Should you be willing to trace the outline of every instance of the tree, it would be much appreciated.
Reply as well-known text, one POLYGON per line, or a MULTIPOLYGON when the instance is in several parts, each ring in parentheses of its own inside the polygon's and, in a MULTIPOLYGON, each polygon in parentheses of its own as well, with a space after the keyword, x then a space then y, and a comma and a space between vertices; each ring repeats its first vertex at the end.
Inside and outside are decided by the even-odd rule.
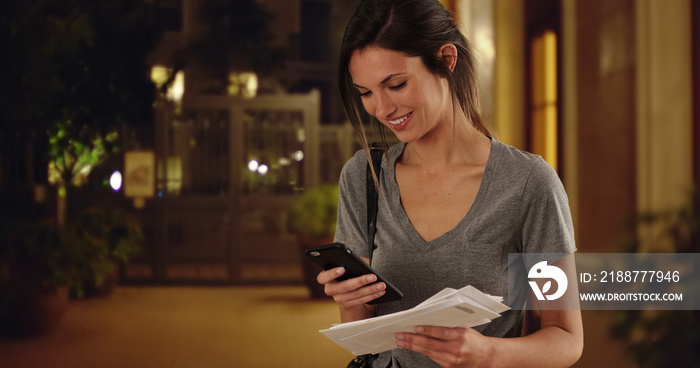
POLYGON ((263 75, 270 74, 274 68, 281 66, 284 60, 284 52, 279 48, 272 45, 269 24, 273 19, 270 14, 266 12, 256 0, 209 0, 201 2, 200 21, 204 28, 182 52, 186 57, 181 57, 180 65, 195 64, 208 70, 211 74, 212 78, 208 92, 213 93, 221 93, 225 91, 228 81, 228 74, 235 71, 251 71, 263 75))
MULTIPOLYGON (((151 10, 146 2, 135 0, 67 0, 63 1, 27 0, 23 1, 2 2, 0 6, 0 42, 4 48, 0 66, 0 131, 10 131, 22 128, 45 134, 48 155, 46 163, 51 162, 57 173, 57 185, 61 198, 65 198, 65 186, 76 182, 75 178, 101 162, 110 154, 119 149, 119 130, 126 124, 152 124, 155 89, 149 78, 148 54, 155 48, 159 35, 153 24, 151 10)), ((65 214, 58 213, 59 224, 65 214)))

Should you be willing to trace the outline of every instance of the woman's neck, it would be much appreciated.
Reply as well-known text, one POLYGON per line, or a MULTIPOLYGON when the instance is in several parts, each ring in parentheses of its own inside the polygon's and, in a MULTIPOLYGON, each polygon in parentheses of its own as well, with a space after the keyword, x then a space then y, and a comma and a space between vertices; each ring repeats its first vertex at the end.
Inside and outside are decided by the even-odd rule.
POLYGON ((454 122, 442 124, 425 136, 418 140, 407 144, 401 159, 401 164, 425 166, 428 170, 440 170, 452 165, 485 165, 488 158, 490 139, 480 132, 462 115, 463 119, 458 119, 454 122))

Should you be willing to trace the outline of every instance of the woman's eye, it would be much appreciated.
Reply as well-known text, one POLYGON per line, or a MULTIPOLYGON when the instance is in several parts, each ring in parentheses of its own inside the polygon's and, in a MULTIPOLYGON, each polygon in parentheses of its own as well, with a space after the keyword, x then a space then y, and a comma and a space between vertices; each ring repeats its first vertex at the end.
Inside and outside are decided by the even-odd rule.
POLYGON ((401 89, 406 85, 406 81, 403 82, 395 86, 390 86, 389 89, 393 91, 396 91, 401 89))
POLYGON ((362 98, 367 97, 371 95, 371 91, 367 91, 369 92, 361 93, 358 95, 362 98))

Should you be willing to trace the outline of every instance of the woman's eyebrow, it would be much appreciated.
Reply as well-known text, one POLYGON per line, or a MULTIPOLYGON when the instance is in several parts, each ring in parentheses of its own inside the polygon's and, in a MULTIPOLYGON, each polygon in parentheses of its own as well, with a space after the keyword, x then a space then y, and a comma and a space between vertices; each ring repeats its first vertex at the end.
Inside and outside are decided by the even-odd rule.
MULTIPOLYGON (((408 73, 403 72, 401 73, 394 73, 390 74, 386 77, 380 82, 380 85, 382 85, 386 83, 393 78, 400 75, 406 74, 408 73)), ((367 88, 353 83, 353 84, 356 88, 360 88, 369 89, 367 88)))

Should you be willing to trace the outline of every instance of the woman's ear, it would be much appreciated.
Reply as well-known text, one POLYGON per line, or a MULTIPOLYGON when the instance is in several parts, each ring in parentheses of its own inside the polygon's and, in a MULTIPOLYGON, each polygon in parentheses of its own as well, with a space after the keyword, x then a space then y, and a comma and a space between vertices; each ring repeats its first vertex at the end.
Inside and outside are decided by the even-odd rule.
POLYGON ((452 72, 456 66, 457 60, 457 49, 455 45, 451 43, 447 43, 442 45, 439 50, 437 55, 439 60, 452 72))

